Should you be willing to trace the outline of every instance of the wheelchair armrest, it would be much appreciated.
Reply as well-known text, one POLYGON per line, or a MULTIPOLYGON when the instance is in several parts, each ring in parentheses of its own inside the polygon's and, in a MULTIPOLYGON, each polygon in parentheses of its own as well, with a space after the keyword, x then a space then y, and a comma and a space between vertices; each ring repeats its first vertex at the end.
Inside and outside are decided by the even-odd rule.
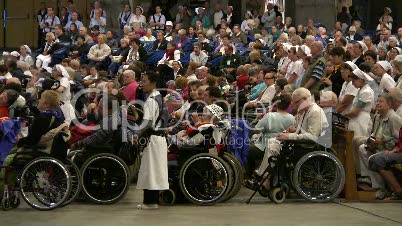
POLYGON ((286 141, 282 141, 282 143, 287 144, 301 144, 312 145, 316 144, 316 142, 312 140, 284 140, 286 141))

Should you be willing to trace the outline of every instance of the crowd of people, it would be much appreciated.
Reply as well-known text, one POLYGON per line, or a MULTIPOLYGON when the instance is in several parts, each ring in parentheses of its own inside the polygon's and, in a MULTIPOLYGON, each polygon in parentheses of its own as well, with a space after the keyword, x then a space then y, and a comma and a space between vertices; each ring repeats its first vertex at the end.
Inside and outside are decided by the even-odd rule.
MULTIPOLYGON (((210 128, 240 109, 253 112, 262 108, 264 113, 256 115, 257 121, 250 121, 254 135, 245 166, 247 179, 246 184, 253 183, 253 174, 261 175, 267 166, 269 157, 280 153, 282 140, 318 140, 325 129, 329 126, 332 112, 337 112, 348 118, 347 129, 354 132, 353 140, 359 189, 375 191, 378 199, 402 199, 402 189, 389 166, 402 162, 402 49, 402 28, 394 29, 390 8, 385 8, 376 31, 371 33, 364 31, 359 20, 353 20, 343 9, 333 30, 309 18, 306 26, 302 24, 296 25, 290 17, 283 18, 277 7, 268 2, 267 11, 262 16, 250 11, 244 12, 244 21, 235 21, 232 12, 234 7, 217 4, 214 11, 208 4, 198 8, 179 7, 175 20, 169 21, 159 6, 155 6, 155 13, 146 17, 141 5, 132 9, 125 4, 119 17, 120 31, 107 30, 105 12, 99 2, 95 2, 89 26, 85 27, 80 21, 81 16, 70 2, 57 18, 53 8, 42 5, 40 23, 44 44, 35 55, 27 45, 22 45, 19 52, 3 53, 3 63, 0 67, 0 77, 4 84, 0 97, 0 117, 8 117, 10 106, 36 106, 39 99, 38 114, 61 116, 72 128, 77 117, 86 125, 107 124, 107 129, 102 128, 71 144, 72 150, 110 141, 113 120, 105 121, 101 118, 119 114, 113 106, 115 100, 121 105, 128 103, 144 103, 142 107, 144 111, 141 129, 134 132, 137 137, 150 132, 150 142, 144 151, 137 188, 145 190, 143 209, 157 208, 158 190, 168 189, 167 172, 167 144, 163 134, 156 129, 170 122, 168 140, 179 147, 203 145, 207 132, 217 141, 221 138, 210 128), (67 56, 59 63, 55 63, 55 53, 61 48, 67 48, 67 56), (93 88, 91 92, 75 100, 73 95, 86 88, 93 88), (148 62, 158 51, 163 53, 156 61, 148 62), (58 81, 59 86, 52 91, 53 81, 58 81), (231 99, 232 93, 236 93, 236 100, 231 99), (162 111, 166 103, 168 112, 162 111), (54 108, 60 103, 60 111, 54 108), (56 94, 60 99, 52 100, 56 94)), ((42 126, 42 130, 34 135, 44 134, 53 127, 42 126)), ((28 134, 29 138, 35 130, 32 128, 28 134)))

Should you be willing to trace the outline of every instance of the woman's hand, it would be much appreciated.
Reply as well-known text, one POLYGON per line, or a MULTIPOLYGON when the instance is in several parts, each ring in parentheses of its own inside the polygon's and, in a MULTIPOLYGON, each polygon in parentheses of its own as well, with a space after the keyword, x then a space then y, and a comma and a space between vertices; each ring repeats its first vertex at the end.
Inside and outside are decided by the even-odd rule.
POLYGON ((332 84, 331 80, 330 80, 327 78, 323 78, 322 80, 322 84, 323 83, 328 86, 332 86, 332 84))
POLYGON ((289 134, 287 133, 280 133, 277 137, 277 138, 279 141, 288 140, 289 138, 289 134))
POLYGON ((201 121, 200 115, 199 117, 197 112, 193 112, 192 115, 192 120, 196 125, 198 122, 202 122, 201 121))
POLYGON ((294 126, 290 126, 287 130, 288 133, 295 133, 296 131, 296 127, 294 126))

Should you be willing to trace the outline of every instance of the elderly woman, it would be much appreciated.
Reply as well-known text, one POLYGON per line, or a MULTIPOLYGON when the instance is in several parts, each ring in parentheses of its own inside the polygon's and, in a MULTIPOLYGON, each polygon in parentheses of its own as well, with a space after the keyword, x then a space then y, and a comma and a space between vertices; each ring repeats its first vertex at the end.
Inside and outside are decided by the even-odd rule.
POLYGON ((371 188, 378 189, 385 189, 383 182, 378 174, 368 170, 368 158, 373 154, 393 149, 398 138, 400 129, 402 125, 402 119, 392 108, 392 98, 386 94, 379 97, 376 106, 377 113, 374 118, 374 123, 371 132, 370 137, 361 138, 355 138, 354 141, 358 139, 364 141, 364 143, 360 145, 355 156, 358 156, 357 169, 361 169, 357 173, 361 175, 361 179, 357 180, 361 183, 359 187, 365 190, 371 189, 368 185, 372 184, 371 188))
POLYGON ((246 170, 246 178, 251 178, 253 170, 256 168, 256 160, 262 159, 266 150, 265 144, 269 139, 274 138, 281 132, 287 129, 292 126, 296 123, 294 116, 288 113, 287 110, 289 108, 291 101, 291 96, 287 94, 284 94, 278 97, 278 103, 276 104, 277 112, 270 112, 264 116, 261 120, 259 120, 255 127, 255 135, 252 136, 257 140, 250 147, 248 157, 247 155, 246 170))
POLYGON ((353 106, 352 105, 355 98, 358 92, 358 90, 352 83, 352 81, 351 76, 353 72, 357 67, 353 62, 349 61, 347 61, 341 65, 340 71, 341 71, 342 78, 345 82, 343 83, 341 91, 338 100, 339 101, 337 106, 336 111, 341 114, 346 114, 351 112, 353 106))
POLYGON ((76 118, 74 109, 70 102, 71 98, 70 88, 69 75, 65 68, 61 65, 56 65, 53 70, 52 74, 53 78, 59 81, 60 83, 60 87, 55 91, 59 93, 60 99, 63 103, 60 107, 65 119, 65 123, 70 126, 71 121, 75 119, 76 118))
POLYGON ((257 173, 261 177, 268 166, 268 159, 272 156, 279 155, 282 146, 280 141, 293 140, 311 140, 316 141, 320 136, 324 128, 328 126, 327 118, 323 109, 313 102, 312 96, 309 90, 305 88, 297 88, 292 95, 292 105, 297 114, 296 126, 292 126, 287 129, 285 133, 280 133, 275 137, 268 140, 265 144, 266 149, 263 160, 257 172, 257 173))
POLYGON ((50 64, 51 60, 51 55, 57 50, 61 48, 60 44, 56 43, 55 42, 55 35, 52 33, 50 32, 46 34, 46 42, 44 46, 39 50, 40 54, 36 57, 36 66, 39 68, 44 68, 48 66, 50 64))
POLYGON ((374 65, 373 70, 374 75, 381 79, 379 90, 380 91, 380 95, 386 93, 390 92, 388 91, 395 87, 396 83, 392 77, 387 73, 390 73, 392 69, 392 68, 391 64, 387 61, 379 61, 374 65))
POLYGON ((170 66, 172 65, 173 61, 177 61, 179 60, 181 56, 180 54, 180 50, 178 50, 176 44, 172 42, 168 42, 166 51, 162 58, 158 63, 158 65, 161 64, 166 64, 170 66))
POLYGON ((400 89, 402 89, 402 55, 400 56, 399 56, 394 60, 391 63, 393 68, 393 72, 395 76, 395 79, 397 79, 397 82, 396 87, 400 89))

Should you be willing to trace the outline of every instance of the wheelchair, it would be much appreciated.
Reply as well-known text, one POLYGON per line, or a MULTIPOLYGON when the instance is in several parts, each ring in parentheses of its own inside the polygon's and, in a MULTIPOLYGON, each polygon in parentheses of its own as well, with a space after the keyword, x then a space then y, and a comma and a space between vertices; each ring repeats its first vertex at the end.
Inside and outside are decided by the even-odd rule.
MULTIPOLYGON (((121 142, 118 142, 118 144, 114 144, 98 146, 91 146, 82 151, 78 152, 72 159, 73 162, 80 167, 80 172, 81 176, 80 180, 80 184, 82 188, 83 197, 91 202, 98 204, 113 204, 121 200, 126 194, 128 192, 131 175, 128 166, 124 160, 118 156, 118 151, 121 147, 121 142)), ((117 138, 121 133, 117 133, 113 136, 117 138)))
MULTIPOLYGON (((178 202, 186 200, 199 205, 211 205, 228 200, 235 196, 240 190, 242 186, 243 174, 243 168, 241 164, 235 156, 226 150, 226 145, 216 154, 209 153, 208 145, 201 147, 192 147, 180 148, 177 153, 175 160, 170 160, 168 164, 169 184, 169 190, 160 192, 160 203, 166 205, 172 205, 178 202)), ((222 123, 215 128, 223 132, 224 142, 231 135, 225 123, 222 123)), ((207 145, 212 138, 206 137, 207 145)))
POLYGON ((78 169, 73 163, 68 161, 65 155, 66 151, 54 148, 64 134, 60 131, 53 139, 52 146, 49 153, 43 150, 47 149, 43 146, 27 147, 9 157, 13 157, 12 163, 8 166, 0 166, 4 171, 4 190, 2 196, 1 202, 3 210, 8 210, 19 207, 20 202, 19 193, 26 203, 33 208, 39 210, 50 210, 67 205, 74 200, 80 191, 80 173, 78 169), (18 179, 12 182, 13 175, 18 179))
MULTIPOLYGON (((299 196, 308 201, 319 203, 328 202, 336 198, 342 192, 345 181, 345 171, 341 162, 336 156, 335 152, 331 147, 328 142, 322 142, 325 144, 319 144, 311 140, 288 140, 280 142, 282 146, 281 153, 277 156, 271 156, 268 160, 268 165, 261 177, 257 178, 257 182, 254 188, 254 192, 246 202, 248 204, 258 191, 262 197, 267 197, 274 203, 279 204, 284 202, 291 189, 293 189, 299 196), (263 183, 268 179, 269 189, 263 188, 263 183)), ((342 122, 337 120, 332 123, 337 127, 346 125, 342 122)), ((339 119, 343 118, 341 115, 335 114, 339 119)))

